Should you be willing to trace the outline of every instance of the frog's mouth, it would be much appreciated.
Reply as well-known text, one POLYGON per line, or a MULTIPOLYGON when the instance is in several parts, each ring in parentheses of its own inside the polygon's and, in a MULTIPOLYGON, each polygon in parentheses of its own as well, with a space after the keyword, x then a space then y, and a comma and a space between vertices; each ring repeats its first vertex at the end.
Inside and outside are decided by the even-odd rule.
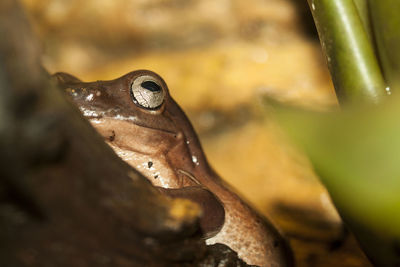
POLYGON ((180 188, 176 188, 174 189, 170 188, 156 187, 159 191, 168 196, 174 198, 182 198, 187 199, 199 205, 203 212, 199 222, 202 230, 206 239, 211 237, 218 233, 221 229, 224 223, 225 217, 225 211, 221 202, 212 192, 200 185, 198 186, 191 186, 180 188))

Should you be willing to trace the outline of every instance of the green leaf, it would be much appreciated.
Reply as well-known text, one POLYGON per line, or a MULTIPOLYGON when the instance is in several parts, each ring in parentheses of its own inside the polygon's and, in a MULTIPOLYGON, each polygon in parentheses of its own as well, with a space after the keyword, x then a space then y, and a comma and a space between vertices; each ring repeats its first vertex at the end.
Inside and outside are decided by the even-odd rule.
POLYGON ((365 105, 349 108, 341 111, 322 113, 279 108, 277 113, 281 124, 289 135, 299 144, 304 147, 321 179, 326 186, 340 214, 355 234, 369 256, 378 264, 387 263, 400 263, 400 256, 397 249, 400 244, 400 125, 399 121, 400 113, 400 99, 395 99, 382 105, 365 105))

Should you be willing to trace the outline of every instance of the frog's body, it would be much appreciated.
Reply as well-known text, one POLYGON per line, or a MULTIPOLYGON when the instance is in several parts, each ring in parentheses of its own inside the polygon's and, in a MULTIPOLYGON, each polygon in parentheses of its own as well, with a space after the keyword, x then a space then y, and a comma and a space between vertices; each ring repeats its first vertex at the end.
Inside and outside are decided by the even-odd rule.
POLYGON ((183 197, 191 199, 199 203, 204 208, 203 229, 206 233, 208 244, 223 243, 235 250, 246 263, 264 266, 286 266, 291 264, 291 256, 285 242, 272 225, 263 219, 234 193, 228 187, 209 166, 193 128, 185 114, 170 96, 165 82, 155 73, 145 70, 132 72, 115 80, 85 83, 68 74, 62 73, 54 74, 60 85, 67 91, 83 113, 119 156, 150 180, 155 186, 162 187, 162 191, 174 197, 183 197))

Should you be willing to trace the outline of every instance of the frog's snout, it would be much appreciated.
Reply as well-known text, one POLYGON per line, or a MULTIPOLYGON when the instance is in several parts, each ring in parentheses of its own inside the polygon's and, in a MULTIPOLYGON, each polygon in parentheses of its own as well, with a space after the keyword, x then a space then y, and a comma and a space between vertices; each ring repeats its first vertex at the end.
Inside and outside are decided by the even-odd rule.
POLYGON ((78 83, 83 82, 80 79, 70 74, 62 72, 58 72, 52 75, 52 77, 56 79, 56 81, 60 84, 74 83, 78 83))

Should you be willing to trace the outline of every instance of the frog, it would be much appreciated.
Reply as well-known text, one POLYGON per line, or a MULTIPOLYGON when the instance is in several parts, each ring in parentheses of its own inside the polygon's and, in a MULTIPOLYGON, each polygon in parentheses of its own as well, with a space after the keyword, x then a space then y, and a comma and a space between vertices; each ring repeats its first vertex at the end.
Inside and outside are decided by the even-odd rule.
POLYGON ((202 208, 201 226, 207 246, 218 243, 226 245, 236 252, 241 259, 250 265, 267 266, 292 266, 292 253, 286 240, 272 223, 258 212, 249 204, 224 180, 217 174, 208 162, 198 137, 191 123, 185 113, 172 97, 165 81, 157 73, 147 70, 136 70, 113 80, 104 81, 84 82, 71 74, 60 72, 53 74, 55 80, 74 104, 78 106, 81 112, 104 139, 117 155, 148 179, 161 192, 171 197, 184 198, 194 201, 202 208))

